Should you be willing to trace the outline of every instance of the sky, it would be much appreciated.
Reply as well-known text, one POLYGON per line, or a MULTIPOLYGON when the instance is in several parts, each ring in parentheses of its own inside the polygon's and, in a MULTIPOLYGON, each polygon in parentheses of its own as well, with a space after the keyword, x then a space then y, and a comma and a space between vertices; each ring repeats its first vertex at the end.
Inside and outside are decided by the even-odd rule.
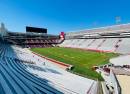
POLYGON ((129 23, 130 21, 130 0, 0 0, 0 23, 3 22, 9 31, 18 32, 24 32, 26 31, 25 27, 28 26, 47 28, 49 34, 58 34, 63 31, 63 32, 78 31, 78 30, 94 28, 99 27, 112 25, 116 24, 116 17, 120 17, 121 18, 121 22, 119 23, 129 23))

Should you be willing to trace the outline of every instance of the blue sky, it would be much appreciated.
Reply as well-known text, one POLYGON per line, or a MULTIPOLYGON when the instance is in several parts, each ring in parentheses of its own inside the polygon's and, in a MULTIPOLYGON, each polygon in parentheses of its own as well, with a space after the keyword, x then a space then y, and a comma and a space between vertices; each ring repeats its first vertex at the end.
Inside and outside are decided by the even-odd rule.
POLYGON ((121 23, 126 23, 130 22, 130 0, 0 0, 0 22, 4 22, 7 28, 11 31, 21 32, 25 32, 25 27, 26 25, 30 26, 43 27, 48 28, 48 33, 53 34, 58 34, 62 31, 66 32, 71 31, 79 30, 84 29, 111 25, 115 24, 115 18, 116 16, 120 16, 121 18, 121 23))

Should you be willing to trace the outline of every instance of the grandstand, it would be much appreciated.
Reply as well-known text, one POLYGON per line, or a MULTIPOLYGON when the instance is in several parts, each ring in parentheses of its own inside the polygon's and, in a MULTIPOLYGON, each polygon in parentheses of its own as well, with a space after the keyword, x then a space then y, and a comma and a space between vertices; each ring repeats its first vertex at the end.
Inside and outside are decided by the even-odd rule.
MULTIPOLYGON (((3 94, 119 94, 122 92, 126 92, 126 89, 122 88, 122 84, 124 85, 120 79, 120 75, 125 75, 129 76, 130 72, 130 65, 129 61, 130 48, 129 50, 130 45, 129 40, 130 42, 130 24, 126 24, 116 25, 98 28, 83 30, 65 33, 65 35, 62 31, 60 35, 52 35, 45 33, 27 32, 23 33, 19 32, 11 32, 6 29, 2 22, 0 29, 0 79, 1 77, 0 84, 0 93, 3 94), (105 58, 105 54, 101 53, 109 53, 110 57, 105 59, 109 59, 112 56, 114 56, 113 53, 118 53, 119 57, 116 57, 109 60, 109 63, 105 61, 100 62, 99 65, 94 65, 97 61, 92 64, 86 63, 87 66, 93 65, 93 70, 90 71, 86 66, 86 70, 92 73, 99 73, 103 77, 104 81, 100 82, 89 78, 81 77, 81 74, 71 72, 64 70, 72 67, 75 62, 68 62, 67 60, 62 58, 63 54, 60 53, 61 49, 70 52, 63 48, 67 48, 72 51, 71 55, 76 54, 76 50, 83 54, 82 55, 86 56, 82 51, 88 50, 85 52, 90 54, 88 56, 90 56, 91 52, 97 52, 97 53, 93 59, 101 57, 105 58), (52 47, 55 48, 61 47, 60 51, 55 52, 54 54, 54 58, 46 57, 50 55, 47 52, 46 56, 42 56, 40 54, 32 52, 29 48, 38 48, 51 49, 52 47), (60 57, 62 61, 57 61, 60 57), (60 54, 57 57, 55 53, 60 54), (76 48, 74 51, 70 49, 76 48), (61 62, 66 60, 67 64, 65 64, 66 62, 61 62), (65 66, 65 68, 62 67, 65 66)), ((79 55, 75 55, 78 57, 73 56, 68 59, 73 58, 69 61, 80 60, 79 55)), ((79 68, 82 74, 85 70, 81 71, 82 68, 79 68)), ((68 54, 64 54, 66 58, 68 54)), ((48 52, 52 54, 53 52, 48 52)), ((52 49, 55 51, 57 50, 52 49)), ((90 75, 96 75, 92 74, 90 75)), ((87 61, 82 61, 85 62, 87 61)), ((128 78, 130 77, 125 77, 128 78)))
POLYGON ((102 52, 111 52, 124 54, 128 54, 130 53, 130 49, 125 49, 130 47, 130 42, 129 44, 130 38, 130 24, 124 24, 120 25, 117 25, 105 27, 92 29, 86 30, 82 30, 78 32, 74 32, 66 33, 65 39, 67 39, 61 44, 60 45, 61 47, 65 47, 80 48, 88 50, 92 50, 102 52))

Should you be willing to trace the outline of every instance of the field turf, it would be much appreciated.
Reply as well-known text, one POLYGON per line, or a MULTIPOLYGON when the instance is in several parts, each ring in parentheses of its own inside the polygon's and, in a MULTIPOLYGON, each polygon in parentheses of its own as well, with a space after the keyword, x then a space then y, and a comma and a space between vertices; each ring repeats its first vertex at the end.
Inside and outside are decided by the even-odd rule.
POLYGON ((101 75, 96 72, 92 70, 92 66, 96 66, 106 64, 108 63, 110 58, 118 56, 117 54, 111 53, 102 53, 90 51, 86 51, 78 49, 68 48, 56 47, 52 47, 54 48, 32 48, 31 51, 33 51, 44 56, 55 59, 56 60, 69 64, 73 65, 74 67, 71 71, 73 72, 81 75, 88 78, 98 80, 96 79, 101 80, 103 80, 101 76, 101 75))

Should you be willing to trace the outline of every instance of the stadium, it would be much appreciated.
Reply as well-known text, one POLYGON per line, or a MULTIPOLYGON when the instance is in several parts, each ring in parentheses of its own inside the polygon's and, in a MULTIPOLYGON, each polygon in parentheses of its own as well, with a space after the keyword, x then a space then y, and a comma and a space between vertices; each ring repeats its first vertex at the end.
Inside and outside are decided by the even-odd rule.
POLYGON ((122 24, 103 27, 89 29, 76 31, 71 31, 66 33, 61 31, 60 35, 56 35, 48 34, 47 29, 45 28, 30 27, 26 27, 26 33, 20 32, 12 32, 7 29, 2 22, 0 29, 0 94, 127 94, 130 92, 128 88, 130 85, 129 81, 130 77, 130 61, 129 57, 130 51, 129 46, 130 48, 130 24, 122 24))

